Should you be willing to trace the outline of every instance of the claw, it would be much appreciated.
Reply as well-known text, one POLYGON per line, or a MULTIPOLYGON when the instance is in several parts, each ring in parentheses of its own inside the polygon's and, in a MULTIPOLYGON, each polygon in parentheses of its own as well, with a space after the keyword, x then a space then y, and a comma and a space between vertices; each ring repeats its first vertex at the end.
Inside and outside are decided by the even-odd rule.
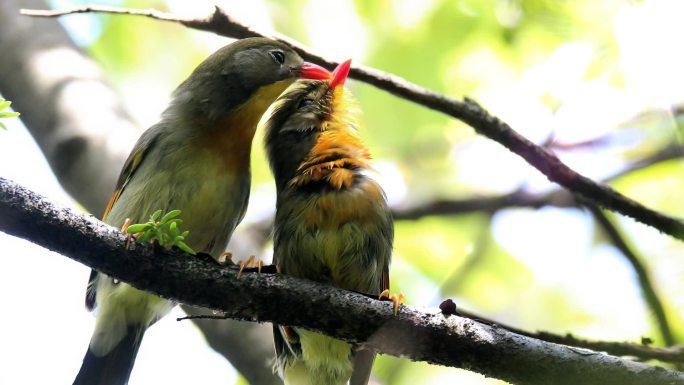
POLYGON ((238 280, 245 271, 254 272, 260 274, 264 272, 268 274, 273 274, 275 269, 276 274, 280 272, 278 267, 274 265, 265 265, 263 261, 256 259, 255 255, 250 255, 246 261, 238 261, 237 265, 239 269, 237 276, 238 280))
POLYGON ((128 228, 131 224, 132 220, 130 218, 126 218, 121 228, 121 231, 125 233, 126 233, 128 228))
POLYGON ((298 342, 299 342, 299 337, 298 335, 292 327, 286 326, 280 326, 281 330, 284 337, 289 344, 294 344, 298 342))
POLYGON ((224 252, 217 258, 217 262, 221 264, 226 264, 232 262, 232 253, 230 252, 224 252))
POLYGON ((238 280, 241 276, 245 268, 247 268, 253 266, 255 260, 255 256, 254 255, 250 255, 248 259, 245 261, 240 261, 236 264, 239 266, 239 271, 237 275, 238 280))
POLYGON ((388 289, 384 289, 380 294, 379 293, 378 300, 380 300, 384 298, 389 298, 389 293, 390 293, 388 289))
POLYGON ((130 246, 132 239, 132 234, 127 233, 128 227, 132 224, 132 220, 130 218, 126 218, 121 228, 121 231, 126 234, 127 234, 127 239, 125 247, 128 250, 130 246))
POLYGON ((391 301, 393 303, 394 315, 397 316, 400 303, 404 301, 405 300, 405 296, 401 293, 397 294, 390 294, 390 292, 388 289, 384 289, 379 295, 378 299, 382 299, 384 298, 391 301))

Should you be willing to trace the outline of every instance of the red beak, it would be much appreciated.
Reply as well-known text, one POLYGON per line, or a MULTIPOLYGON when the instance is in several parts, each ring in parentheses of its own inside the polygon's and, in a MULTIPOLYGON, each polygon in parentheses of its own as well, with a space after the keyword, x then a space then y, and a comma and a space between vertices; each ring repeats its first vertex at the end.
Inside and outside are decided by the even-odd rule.
POLYGON ((327 80, 331 78, 332 74, 326 69, 318 65, 308 62, 304 62, 299 69, 299 76, 306 79, 319 80, 327 80))
POLYGON ((351 64, 351 59, 348 59, 337 66, 334 70, 332 74, 332 79, 330 82, 330 88, 333 89, 339 86, 343 86, 348 76, 350 70, 351 64))

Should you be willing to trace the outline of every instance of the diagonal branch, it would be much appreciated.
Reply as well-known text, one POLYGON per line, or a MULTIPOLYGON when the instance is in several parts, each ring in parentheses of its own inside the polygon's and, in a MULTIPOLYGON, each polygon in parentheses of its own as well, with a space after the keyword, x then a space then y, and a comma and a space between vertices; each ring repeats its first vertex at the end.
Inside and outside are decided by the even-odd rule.
POLYGON ((596 206, 592 204, 587 204, 587 207, 612 243, 624 256, 630 264, 636 275, 644 298, 648 306, 654 314, 664 342, 668 345, 673 345, 675 342, 664 308, 656 292, 653 284, 646 269, 637 256, 622 237, 617 229, 603 212, 596 206))
MULTIPOLYGON (((413 205, 401 204, 392 208, 394 220, 413 220, 432 215, 452 215, 479 212, 494 213, 502 209, 518 207, 538 208, 546 206, 551 206, 563 208, 583 206, 569 191, 558 189, 543 193, 534 193, 526 192, 521 188, 509 194, 458 199, 444 199, 431 201, 420 205, 413 205)), ((608 182, 635 171, 669 160, 682 158, 684 154, 684 146, 676 144, 671 144, 649 156, 631 162, 623 169, 604 179, 603 183, 608 182)))
MULTIPOLYGON (((475 101, 466 97, 462 102, 411 83, 395 75, 364 66, 355 66, 351 68, 350 76, 413 102, 443 113, 460 120, 472 127, 479 133, 497 142, 521 157, 545 175, 551 181, 559 184, 576 194, 604 208, 623 214, 681 240, 684 240, 684 223, 680 220, 648 208, 605 185, 599 184, 570 168, 551 152, 520 135, 507 124, 489 113, 475 101)), ((338 64, 314 53, 300 43, 284 35, 262 33, 232 18, 217 6, 214 13, 205 18, 185 18, 158 11, 92 6, 85 6, 66 10, 51 11, 37 10, 20 10, 23 15, 51 17, 77 13, 95 12, 137 15, 165 21, 177 22, 187 27, 211 32, 233 38, 242 38, 260 36, 272 37, 288 44, 305 59, 331 68, 338 64)))
POLYGON ((422 312, 404 305, 398 317, 393 316, 390 303, 374 300, 362 295, 307 281, 280 275, 260 274, 247 274, 238 280, 235 268, 218 264, 209 257, 204 258, 192 257, 177 250, 159 250, 151 245, 136 245, 133 250, 125 250, 126 235, 90 216, 82 215, 70 209, 58 208, 40 196, 0 177, 0 230, 32 241, 142 289, 185 303, 222 311, 231 318, 254 321, 271 321, 315 330, 389 354, 437 364, 463 368, 518 384, 661 384, 684 383, 684 373, 656 367, 590 351, 546 342, 512 333, 507 330, 454 315, 422 312))

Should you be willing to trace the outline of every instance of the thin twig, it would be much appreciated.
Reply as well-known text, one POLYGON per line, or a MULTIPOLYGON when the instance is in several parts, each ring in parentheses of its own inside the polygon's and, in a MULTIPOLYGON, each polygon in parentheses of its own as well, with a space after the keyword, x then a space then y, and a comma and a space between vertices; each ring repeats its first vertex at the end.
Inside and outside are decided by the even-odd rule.
MULTIPOLYGON (((474 100, 465 98, 462 102, 411 83, 400 77, 375 69, 363 66, 355 66, 351 68, 350 76, 413 102, 448 115, 464 122, 481 134, 497 142, 523 158, 531 165, 543 173, 551 181, 555 182, 602 207, 623 214, 681 240, 684 240, 684 223, 678 219, 650 209, 607 186, 599 184, 571 169, 552 153, 530 141, 516 132, 507 124, 489 113, 474 100)), ((213 13, 205 18, 183 18, 168 13, 146 10, 92 6, 87 6, 56 11, 32 10, 20 10, 23 15, 50 17, 89 12, 137 15, 160 20, 175 22, 191 28, 213 32, 220 35, 235 38, 263 36, 273 38, 288 44, 305 59, 331 68, 339 64, 312 52, 300 43, 284 35, 261 33, 229 16, 221 8, 216 7, 213 13)))
POLYGON ((657 320, 658 328, 666 345, 673 345, 675 342, 664 308, 655 290, 648 273, 636 254, 623 238, 617 229, 600 209, 595 205, 589 203, 585 205, 590 211, 596 220, 615 247, 622 253, 629 263, 636 274, 641 288, 644 299, 657 320))
MULTIPOLYGON (((564 208, 573 207, 579 207, 577 199, 566 190, 554 190, 544 193, 530 193, 520 189, 510 194, 459 199, 432 200, 424 204, 410 206, 406 205, 399 205, 392 208, 394 218, 400 220, 413 220, 432 215, 449 215, 464 214, 474 212, 481 212, 494 213, 502 209, 519 207, 536 208, 551 206, 564 208)), ((671 145, 647 157, 632 162, 623 169, 604 179, 603 183, 613 180, 630 173, 665 161, 684 157, 684 146, 678 145, 671 145)))
POLYGON ((224 315, 187 315, 189 316, 180 317, 176 318, 176 321, 193 320, 199 320, 197 319, 205 320, 209 319, 210 320, 225 320, 230 318, 224 315))
POLYGON ((613 180, 630 173, 655 164, 666 161, 684 157, 684 146, 677 144, 671 144, 648 157, 638 160, 631 163, 624 169, 606 179, 606 181, 613 180))
POLYGON ((392 208, 392 212, 394 220, 416 220, 426 216, 439 215, 454 215, 481 212, 492 214, 507 208, 539 208, 545 206, 566 207, 577 207, 576 201, 572 195, 563 190, 557 190, 540 194, 530 193, 519 190, 509 194, 459 199, 438 200, 430 201, 424 204, 414 205, 409 207, 400 205, 392 208))
MULTIPOLYGON (((142 10, 144 9, 131 9, 103 6, 83 6, 69 9, 68 11, 52 10, 39 10, 21 9, 20 14, 29 16, 44 17, 56 17, 70 14, 89 13, 96 13, 119 14, 144 16, 155 19, 160 20, 184 23, 183 19, 177 16, 152 9, 142 10)), ((189 19, 185 19, 186 22, 192 21, 189 19)))
POLYGON ((655 359, 663 362, 676 363, 680 363, 684 362, 684 346, 682 345, 663 347, 651 347, 644 343, 640 344, 627 342, 601 341, 591 340, 576 337, 569 333, 564 335, 544 331, 532 332, 498 322, 459 308, 457 314, 470 319, 490 325, 495 325, 514 333, 538 339, 549 342, 562 344, 575 347, 590 349, 596 351, 602 351, 612 355, 633 357, 642 360, 648 360, 655 359))

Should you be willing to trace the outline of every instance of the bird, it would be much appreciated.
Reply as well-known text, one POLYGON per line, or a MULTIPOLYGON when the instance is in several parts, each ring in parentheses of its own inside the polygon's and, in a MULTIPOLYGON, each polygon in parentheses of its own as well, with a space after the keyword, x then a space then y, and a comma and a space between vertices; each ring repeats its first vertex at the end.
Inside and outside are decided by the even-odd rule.
MULTIPOLYGON (((281 273, 375 296, 389 289, 389 271, 394 233, 393 222, 383 189, 367 172, 371 169, 369 152, 358 135, 359 108, 343 85, 350 69, 350 60, 338 65, 329 80, 297 80, 274 103, 265 117, 264 130, 264 144, 275 181, 277 194, 274 227, 274 263, 281 273)), ((274 324, 275 367, 286 385, 320 385, 367 384, 375 356, 373 351, 355 348, 346 342, 300 328, 274 324)))
MULTIPOLYGON (((269 105, 297 78, 325 79, 330 77, 330 72, 319 66, 303 61, 299 55, 285 44, 265 38, 247 38, 229 44, 210 55, 175 89, 168 107, 163 112, 159 121, 144 132, 136 143, 124 165, 112 196, 104 212, 103 221, 114 226, 144 221, 155 211, 182 210, 185 228, 191 232, 185 240, 192 249, 218 258, 225 249, 235 228, 245 215, 251 184, 250 161, 251 145, 257 124, 269 105)), ((124 385, 128 382, 145 330, 169 312, 176 304, 92 270, 86 294, 86 307, 90 310, 97 309, 95 328, 74 385, 124 385)))

